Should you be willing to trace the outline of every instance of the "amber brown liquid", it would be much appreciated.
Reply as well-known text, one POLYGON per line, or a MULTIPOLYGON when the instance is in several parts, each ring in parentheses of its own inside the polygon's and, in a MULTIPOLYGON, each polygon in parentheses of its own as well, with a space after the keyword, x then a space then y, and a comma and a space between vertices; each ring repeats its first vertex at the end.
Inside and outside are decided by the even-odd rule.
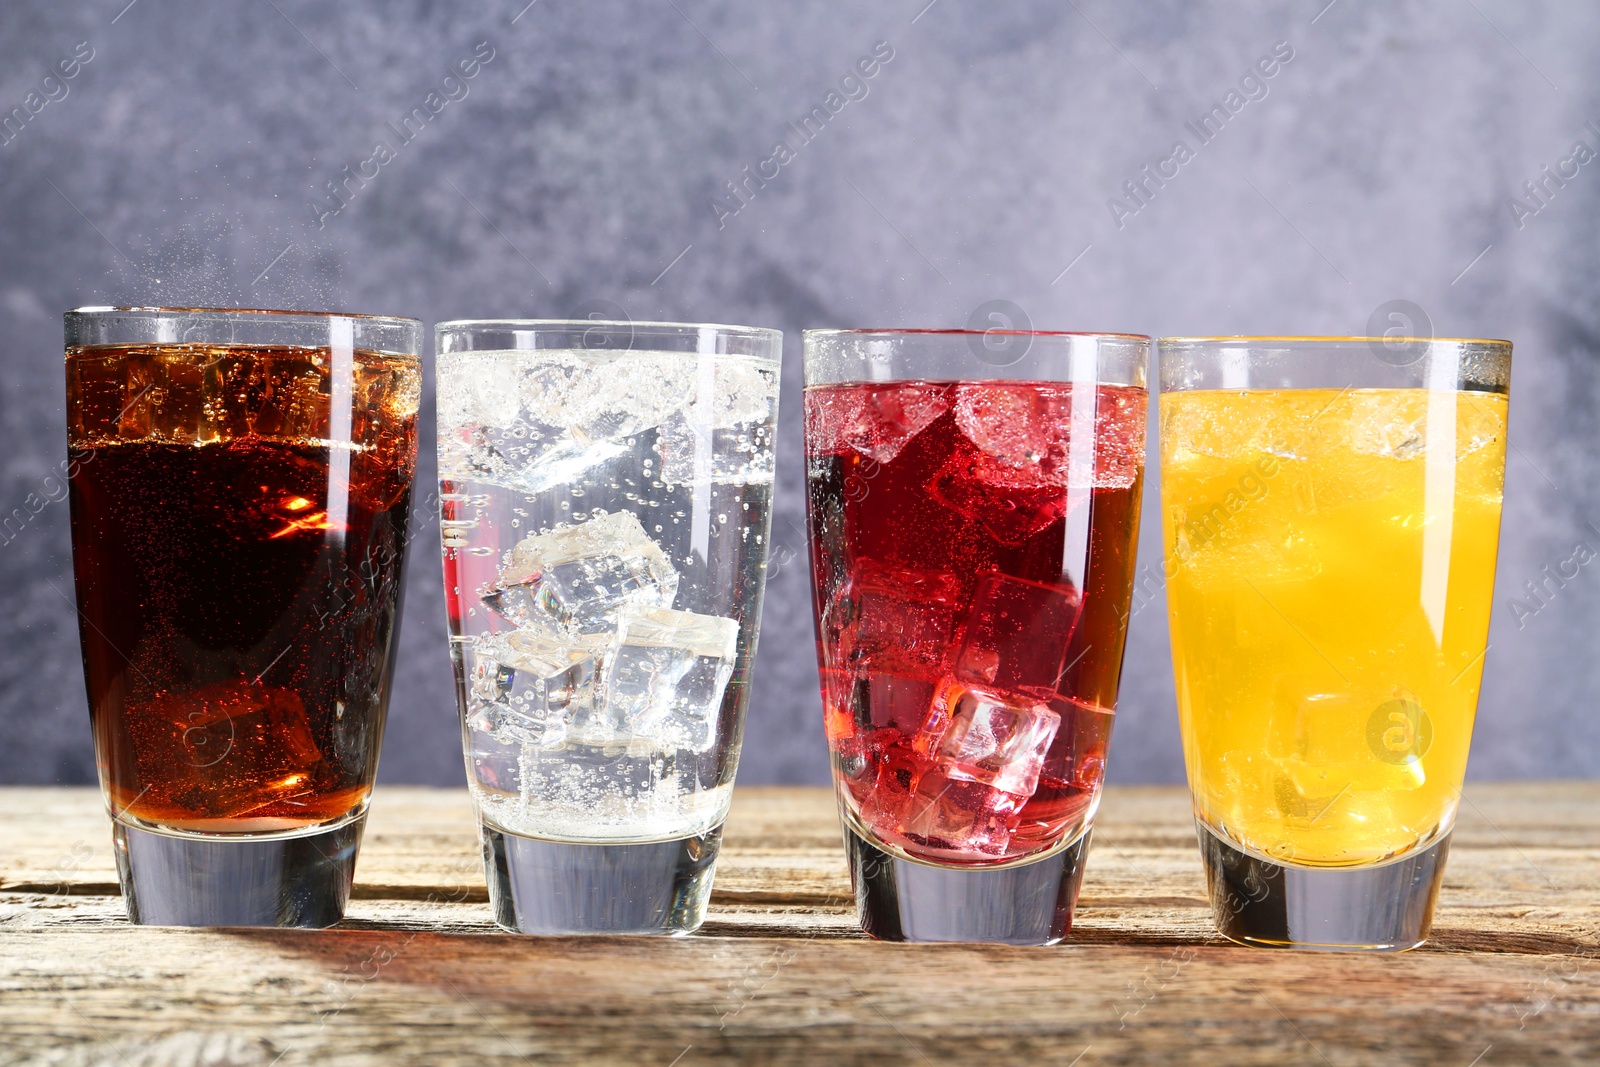
POLYGON ((362 351, 338 359, 329 349, 174 344, 68 350, 67 373, 74 562, 86 680, 100 773, 115 816, 176 829, 228 832, 284 830, 336 821, 363 807, 374 778, 392 671, 416 434, 420 370, 417 359, 362 351))

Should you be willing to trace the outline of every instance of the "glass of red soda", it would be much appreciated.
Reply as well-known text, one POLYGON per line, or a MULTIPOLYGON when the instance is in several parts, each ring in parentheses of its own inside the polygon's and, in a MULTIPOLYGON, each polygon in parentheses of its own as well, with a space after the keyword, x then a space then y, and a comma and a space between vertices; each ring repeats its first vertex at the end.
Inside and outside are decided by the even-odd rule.
POLYGON ((1067 935, 1102 783, 1123 658, 1143 483, 1149 337, 991 330, 812 330, 805 333, 805 433, 815 617, 826 729, 862 927, 883 940, 1050 944, 1067 935))

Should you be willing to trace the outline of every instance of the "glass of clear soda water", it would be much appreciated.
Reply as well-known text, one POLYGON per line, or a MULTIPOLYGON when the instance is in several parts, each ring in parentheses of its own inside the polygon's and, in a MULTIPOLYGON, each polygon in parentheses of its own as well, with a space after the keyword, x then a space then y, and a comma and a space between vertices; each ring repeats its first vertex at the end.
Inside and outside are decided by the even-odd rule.
POLYGON ((782 335, 776 330, 697 324, 511 320, 445 322, 436 327, 441 525, 448 620, 468 780, 479 818, 491 901, 501 927, 536 934, 692 932, 704 919, 737 764, 768 559, 782 335))

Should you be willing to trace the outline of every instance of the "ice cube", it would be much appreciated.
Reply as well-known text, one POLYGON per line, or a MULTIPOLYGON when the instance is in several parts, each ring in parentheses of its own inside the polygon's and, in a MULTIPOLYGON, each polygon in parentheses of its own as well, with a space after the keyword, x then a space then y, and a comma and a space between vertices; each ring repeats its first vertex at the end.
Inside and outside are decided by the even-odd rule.
POLYGON ((877 773, 870 789, 851 784, 864 823, 886 841, 902 844, 929 858, 978 859, 1005 856, 1020 825, 1023 808, 1038 788, 1048 750, 1061 724, 1060 715, 1042 704, 1019 701, 947 678, 930 705, 922 728, 911 736, 890 728, 863 735, 875 742, 862 750, 876 759, 877 773))
POLYGON ((1318 818, 1344 793, 1397 793, 1418 789, 1427 782, 1424 757, 1432 742, 1432 726, 1419 704, 1407 697, 1368 691, 1302 694, 1285 686, 1268 727, 1267 747, 1278 768, 1273 787, 1281 810, 1294 817, 1318 818))
POLYGON ((648 535, 632 512, 602 514, 584 523, 527 538, 515 546, 495 585, 482 596, 486 605, 521 628, 542 619, 572 634, 591 635, 614 631, 619 613, 627 607, 667 607, 676 595, 679 577, 666 555, 648 535))
POLYGON ((894 840, 899 827, 906 817, 906 806, 915 794, 921 778, 931 768, 928 760, 914 748, 908 739, 897 731, 885 729, 863 735, 860 753, 875 765, 870 788, 858 797, 862 817, 869 826, 887 840, 894 840))
POLYGON ((489 736, 502 744, 529 744, 541 747, 552 747, 562 744, 566 739, 569 724, 562 720, 538 721, 524 716, 507 704, 497 703, 473 704, 466 723, 472 730, 489 736))
POLYGON ((601 684, 602 688, 593 703, 577 711, 569 727, 568 736, 571 742, 601 748, 609 757, 618 757, 631 747, 635 747, 635 737, 626 718, 614 712, 605 699, 604 687, 607 683, 602 679, 601 684))
POLYGON ((699 407, 694 407, 672 414, 660 426, 655 449, 660 458, 659 477, 668 485, 687 485, 709 482, 719 484, 751 484, 770 483, 774 475, 774 454, 771 438, 771 423, 764 421, 724 428, 702 420, 699 407))
POLYGON ((725 689, 732 676, 739 627, 734 619, 659 608, 642 608, 624 612, 610 652, 606 696, 607 719, 664 746, 703 752, 713 745, 725 689))
POLYGON ((1095 442, 1094 487, 1105 489, 1130 489, 1140 480, 1144 471, 1148 417, 1148 395, 1143 389, 1101 389, 1098 395, 1095 419, 1095 442))
POLYGON ((630 449, 629 439, 656 426, 694 399, 694 363, 674 354, 629 352, 624 355, 560 350, 453 354, 441 357, 440 404, 440 469, 453 477, 476 477, 534 495, 575 479, 630 449))
POLYGON ((906 803, 897 832, 933 858, 988 858, 1004 856, 1019 825, 1025 797, 978 783, 960 779, 939 769, 932 769, 919 778, 915 792, 906 803))
POLYGON ((929 482, 930 493, 941 503, 981 523, 1001 543, 1017 545, 1059 522, 1069 509, 1089 499, 1089 489, 1132 488, 1142 474, 1146 401, 1142 391, 1087 391, 1083 398, 1095 408, 1083 439, 1073 440, 1072 400, 1077 387, 1003 384, 961 386, 955 404, 955 421, 963 433, 946 463, 929 482))
POLYGON ((1067 583, 1053 585, 1029 581, 996 572, 979 579, 956 664, 956 677, 962 680, 1007 691, 1026 691, 1048 700, 1058 687, 1065 652, 1079 616, 1081 602, 1076 589, 1067 583))
POLYGON ((593 703, 595 696, 596 660, 593 650, 553 636, 531 631, 517 631, 478 640, 474 653, 475 663, 471 684, 469 725, 502 741, 550 747, 562 743, 575 713, 593 703))
MULTIPOLYGON (((778 400, 779 380, 776 366, 763 364, 750 359, 725 357, 715 361, 713 368, 713 385, 709 399, 711 414, 709 419, 699 413, 700 421, 710 423, 720 429, 730 429, 744 424, 769 422, 773 417, 773 407, 778 400)), ((707 403, 706 389, 700 388, 696 398, 695 409, 707 403)))
POLYGON ((1019 823, 1025 798, 979 783, 953 778, 940 764, 893 731, 884 730, 865 737, 866 752, 876 761, 876 773, 869 785, 847 781, 852 797, 856 799, 861 820, 879 839, 896 844, 931 859, 984 860, 1004 856, 1019 823), (879 738, 893 735, 891 740, 880 742, 879 738))
POLYGON ((917 733, 926 719, 937 684, 922 678, 909 678, 878 671, 871 671, 857 677, 849 693, 849 710, 851 719, 857 729, 891 728, 909 735, 917 733))
POLYGON ((574 481, 593 469, 625 453, 628 447, 624 441, 605 438, 591 438, 575 429, 541 439, 533 431, 508 446, 496 441, 486 479, 531 495, 542 493, 556 486, 574 481))
POLYGON ((928 569, 887 567, 870 560, 860 560, 852 576, 833 597, 824 620, 826 645, 838 652, 840 669, 857 672, 881 671, 902 676, 938 679, 948 658, 959 594, 959 585, 953 576, 928 569))
POLYGON ((1060 715, 1043 704, 1001 694, 951 679, 938 691, 917 746, 933 755, 950 778, 979 783, 1024 799, 1032 795, 1037 788, 1047 752, 1061 725, 1060 715))
MULTIPOLYGON (((1063 520, 1073 496, 1063 483, 1041 468, 1015 468, 969 445, 958 446, 927 484, 930 495, 939 503, 981 524, 994 539, 1006 545, 1019 545, 1063 520)), ((1086 501, 1089 493, 1077 494, 1086 501)))
POLYGON ((1344 402, 1348 410, 1349 446, 1355 453, 1409 461, 1420 456, 1430 447, 1455 450, 1456 410, 1456 394, 1452 391, 1437 397, 1426 391, 1396 390, 1355 390, 1350 392, 1344 402), (1430 406, 1441 403, 1451 405, 1444 421, 1448 426, 1443 440, 1429 440, 1430 406))
POLYGON ((815 392, 806 398, 806 435, 810 452, 838 453, 853 449, 881 463, 893 462, 911 440, 949 410, 950 403, 946 386, 899 382, 893 385, 859 386, 815 392))
POLYGON ((1308 390, 1299 398, 1286 393, 1271 405, 1264 405, 1250 392, 1200 391, 1167 394, 1159 404, 1160 438, 1172 462, 1189 466, 1201 456, 1235 461, 1270 456, 1291 461, 1315 457, 1327 437, 1340 441, 1349 440, 1347 411, 1337 395, 1330 404, 1325 394, 1308 390))
POLYGON ((748 423, 770 421, 779 386, 776 366, 747 357, 722 355, 716 356, 679 354, 664 356, 665 366, 649 372, 652 379, 646 385, 654 392, 660 392, 662 381, 670 381, 675 402, 670 411, 689 411, 695 422, 716 429, 729 429, 748 423))
POLYGON ((867 801, 874 787, 880 756, 885 747, 901 739, 898 730, 868 730, 854 732, 830 740, 840 778, 858 805, 867 801))
POLYGON ((257 684, 242 678, 213 683, 188 692, 169 691, 158 694, 150 704, 153 717, 171 724, 166 759, 187 764, 196 782, 204 782, 207 814, 219 817, 242 815, 265 806, 310 793, 331 773, 314 735, 301 695, 293 689, 257 684))
POLYGON ((569 427, 568 414, 581 393, 586 364, 579 353, 562 350, 540 350, 520 352, 518 360, 524 371, 519 381, 511 379, 502 384, 520 391, 521 406, 533 423, 554 428, 569 427))
POLYGON ((1491 401, 1491 395, 1479 393, 1468 399, 1463 399, 1456 410, 1457 422, 1455 441, 1456 457, 1460 460, 1500 440, 1506 433, 1506 409, 1503 398, 1497 403, 1491 401))
POLYGON ((656 446, 661 462, 659 470, 661 479, 668 484, 681 485, 710 482, 734 484, 770 482, 773 476, 773 453, 771 435, 778 392, 776 369, 739 357, 702 358, 689 366, 693 369, 692 398, 660 421, 656 446))
POLYGON ((659 425, 667 416, 687 406, 695 397, 697 359, 677 354, 630 352, 622 355, 597 358, 588 354, 558 422, 587 440, 617 440, 633 436, 659 425))
POLYGON ((529 581, 508 581, 503 577, 482 594, 481 601, 489 609, 519 628, 540 626, 547 622, 538 600, 539 576, 533 576, 529 581))
POLYGON ((1107 751, 1115 715, 1114 709, 1109 709, 1088 701, 1058 695, 1045 703, 1062 719, 1057 735, 1061 741, 1047 757, 1043 780, 1053 778, 1062 784, 1085 790, 1098 790, 1104 778, 1107 751))
POLYGON ((515 353, 468 352, 440 354, 436 361, 437 401, 438 416, 442 432, 455 433, 474 427, 509 428, 515 424, 521 410, 519 389, 522 367, 515 353))
MULTIPOLYGON (((959 385, 954 406, 955 422, 966 437, 983 452, 1012 468, 1033 470, 1039 478, 1065 484, 1073 399, 1077 387, 1067 384, 1050 387, 1023 384, 991 383, 959 385)), ((1094 404, 1095 390, 1091 385, 1083 389, 1084 402, 1094 404)))

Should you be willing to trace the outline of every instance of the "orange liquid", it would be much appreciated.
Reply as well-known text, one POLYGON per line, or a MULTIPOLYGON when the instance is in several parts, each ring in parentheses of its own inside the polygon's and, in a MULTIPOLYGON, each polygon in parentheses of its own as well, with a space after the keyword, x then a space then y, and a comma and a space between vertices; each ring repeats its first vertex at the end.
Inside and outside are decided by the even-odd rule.
POLYGON ((1466 764, 1489 625, 1501 504, 1507 401, 1501 394, 1377 390, 1183 391, 1160 397, 1163 511, 1174 666, 1187 767, 1198 817, 1243 847, 1281 861, 1310 865, 1365 865, 1416 848, 1452 825, 1466 764))

